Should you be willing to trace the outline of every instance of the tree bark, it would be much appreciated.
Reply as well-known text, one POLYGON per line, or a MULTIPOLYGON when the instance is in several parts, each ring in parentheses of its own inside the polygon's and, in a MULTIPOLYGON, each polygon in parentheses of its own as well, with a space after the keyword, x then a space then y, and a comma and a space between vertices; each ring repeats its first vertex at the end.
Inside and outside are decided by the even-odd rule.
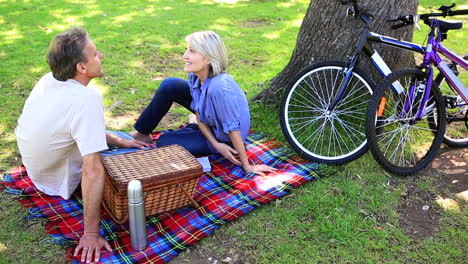
MULTIPOLYGON (((334 0, 312 0, 305 16, 299 32, 295 48, 288 64, 280 73, 269 81, 270 85, 251 100, 267 103, 277 103, 279 97, 301 69, 312 63, 329 60, 336 60, 349 61, 348 57, 353 55, 363 28, 364 24, 361 20, 346 16, 347 6, 343 6, 334 0)), ((413 34, 413 27, 409 26, 395 30, 391 30, 392 23, 385 22, 389 19, 400 15, 417 13, 418 0, 360 0, 359 6, 374 15, 370 30, 380 34, 404 40, 411 41, 413 34)), ((412 52, 382 45, 374 42, 373 47, 377 49, 380 54, 392 70, 415 65, 412 52)), ((367 72, 378 82, 380 77, 366 56, 362 53, 358 66, 367 72)))

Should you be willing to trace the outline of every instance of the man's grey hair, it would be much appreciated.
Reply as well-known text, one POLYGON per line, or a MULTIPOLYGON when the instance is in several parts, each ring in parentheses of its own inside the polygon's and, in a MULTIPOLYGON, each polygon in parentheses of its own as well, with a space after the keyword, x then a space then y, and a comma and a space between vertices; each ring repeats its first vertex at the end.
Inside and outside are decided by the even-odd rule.
POLYGON ((199 52, 207 59, 210 65, 209 78, 216 76, 219 74, 227 71, 228 63, 228 57, 227 50, 223 41, 219 35, 213 31, 209 30, 210 31, 202 31, 193 33, 187 36, 185 39, 190 47, 199 52))
POLYGON ((51 43, 46 58, 54 77, 58 80, 63 81, 76 77, 76 65, 83 62, 87 62, 86 52, 85 48, 89 39, 88 33, 83 28, 73 28, 61 33, 54 38, 51 43))

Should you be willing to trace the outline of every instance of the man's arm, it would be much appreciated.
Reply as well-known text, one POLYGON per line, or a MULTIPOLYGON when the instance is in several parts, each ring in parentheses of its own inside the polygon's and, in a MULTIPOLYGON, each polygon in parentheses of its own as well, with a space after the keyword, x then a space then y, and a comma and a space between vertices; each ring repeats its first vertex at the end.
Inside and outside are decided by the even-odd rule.
POLYGON ((93 153, 83 157, 82 174, 82 191, 84 207, 84 233, 80 240, 78 245, 75 250, 74 255, 75 257, 82 248, 82 253, 81 261, 88 263, 92 261, 99 262, 101 249, 104 247, 108 252, 112 250, 109 244, 99 233, 101 215, 100 213, 104 187, 105 174, 101 158, 99 153, 93 153), (94 256, 94 260, 92 260, 93 254, 94 256))

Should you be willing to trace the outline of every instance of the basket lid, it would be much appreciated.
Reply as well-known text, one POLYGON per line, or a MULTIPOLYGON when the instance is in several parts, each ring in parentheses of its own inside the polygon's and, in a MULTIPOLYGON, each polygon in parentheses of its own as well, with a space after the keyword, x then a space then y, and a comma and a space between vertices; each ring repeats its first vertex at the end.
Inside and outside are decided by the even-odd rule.
POLYGON ((129 181, 134 180, 140 180, 144 186, 148 184, 152 185, 179 179, 185 175, 202 174, 202 167, 195 157, 180 145, 171 145, 163 147, 104 157, 101 158, 113 184, 117 189, 122 190, 126 189, 129 181))

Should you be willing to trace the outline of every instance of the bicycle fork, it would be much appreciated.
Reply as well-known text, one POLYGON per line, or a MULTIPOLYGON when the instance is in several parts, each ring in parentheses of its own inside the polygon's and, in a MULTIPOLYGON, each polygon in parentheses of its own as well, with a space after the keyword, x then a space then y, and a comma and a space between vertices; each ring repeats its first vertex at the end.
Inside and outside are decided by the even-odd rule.
POLYGON ((426 72, 422 79, 416 78, 412 80, 412 84, 405 99, 405 103, 401 113, 400 114, 400 118, 402 118, 410 116, 412 118, 408 121, 412 124, 416 123, 422 119, 422 117, 433 111, 434 105, 427 106, 428 101, 431 94, 431 90, 433 77, 433 71, 431 67, 428 67, 426 72))
POLYGON ((343 74, 345 77, 341 85, 337 94, 333 100, 328 107, 328 114, 331 114, 339 102, 340 102, 344 95, 353 73, 354 66, 356 63, 358 55, 356 54, 353 58, 350 64, 349 68, 344 69, 343 74))

